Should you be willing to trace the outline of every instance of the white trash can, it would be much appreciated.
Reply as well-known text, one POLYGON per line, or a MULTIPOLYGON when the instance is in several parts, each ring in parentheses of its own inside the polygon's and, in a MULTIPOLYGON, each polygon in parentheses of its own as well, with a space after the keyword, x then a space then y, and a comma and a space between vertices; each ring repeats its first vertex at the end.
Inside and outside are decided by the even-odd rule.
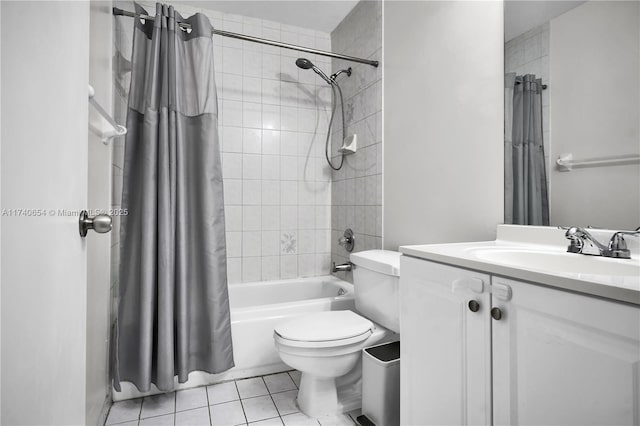
POLYGON ((362 415, 357 418, 358 422, 364 426, 374 425, 381 426, 399 426, 400 422, 400 341, 395 341, 363 349, 362 372, 362 415))

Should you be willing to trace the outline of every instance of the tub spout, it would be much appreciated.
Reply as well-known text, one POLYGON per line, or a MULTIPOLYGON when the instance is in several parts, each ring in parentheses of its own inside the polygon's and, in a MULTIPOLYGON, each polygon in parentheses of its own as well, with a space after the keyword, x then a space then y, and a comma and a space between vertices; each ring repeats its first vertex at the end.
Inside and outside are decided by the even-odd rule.
POLYGON ((342 272, 351 271, 354 267, 355 266, 353 263, 349 262, 343 264, 337 265, 333 262, 332 272, 342 272))

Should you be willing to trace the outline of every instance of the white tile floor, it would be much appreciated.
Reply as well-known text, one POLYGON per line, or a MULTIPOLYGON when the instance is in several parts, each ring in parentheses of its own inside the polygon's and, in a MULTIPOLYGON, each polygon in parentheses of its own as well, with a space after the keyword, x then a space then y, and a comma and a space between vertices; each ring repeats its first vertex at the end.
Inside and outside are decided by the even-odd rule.
POLYGON ((217 426, 257 425, 268 426, 274 425, 281 426, 354 426, 355 414, 316 419, 308 417, 299 411, 296 404, 300 375, 298 371, 288 372, 232 381, 219 384, 113 403, 105 425, 134 426, 145 425, 196 426, 204 425, 217 426))

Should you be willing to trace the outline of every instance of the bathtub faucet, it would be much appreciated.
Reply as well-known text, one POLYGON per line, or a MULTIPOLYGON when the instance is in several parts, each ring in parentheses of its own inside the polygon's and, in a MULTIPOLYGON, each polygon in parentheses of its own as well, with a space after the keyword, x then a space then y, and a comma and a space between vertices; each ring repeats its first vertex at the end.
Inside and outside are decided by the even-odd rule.
POLYGON ((333 262, 332 272, 344 272, 351 271, 353 270, 355 266, 353 263, 349 262, 343 264, 337 265, 333 262))

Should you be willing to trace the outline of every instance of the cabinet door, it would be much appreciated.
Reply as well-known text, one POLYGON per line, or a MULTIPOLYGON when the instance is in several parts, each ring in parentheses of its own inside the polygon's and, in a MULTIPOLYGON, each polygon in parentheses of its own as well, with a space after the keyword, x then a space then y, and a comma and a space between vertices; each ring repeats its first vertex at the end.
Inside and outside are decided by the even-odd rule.
POLYGON ((512 300, 502 301, 494 297, 493 302, 502 312, 502 319, 493 321, 493 374, 494 421, 496 425, 536 424, 541 425, 631 425, 640 423, 640 307, 496 277, 492 277, 493 284, 511 286, 512 300))
POLYGON ((484 274, 408 257, 402 255, 400 286, 401 314, 401 425, 479 425, 491 423, 491 398, 490 394, 491 374, 490 351, 489 276, 484 274), (480 305, 475 313, 468 307, 472 299, 480 305))

